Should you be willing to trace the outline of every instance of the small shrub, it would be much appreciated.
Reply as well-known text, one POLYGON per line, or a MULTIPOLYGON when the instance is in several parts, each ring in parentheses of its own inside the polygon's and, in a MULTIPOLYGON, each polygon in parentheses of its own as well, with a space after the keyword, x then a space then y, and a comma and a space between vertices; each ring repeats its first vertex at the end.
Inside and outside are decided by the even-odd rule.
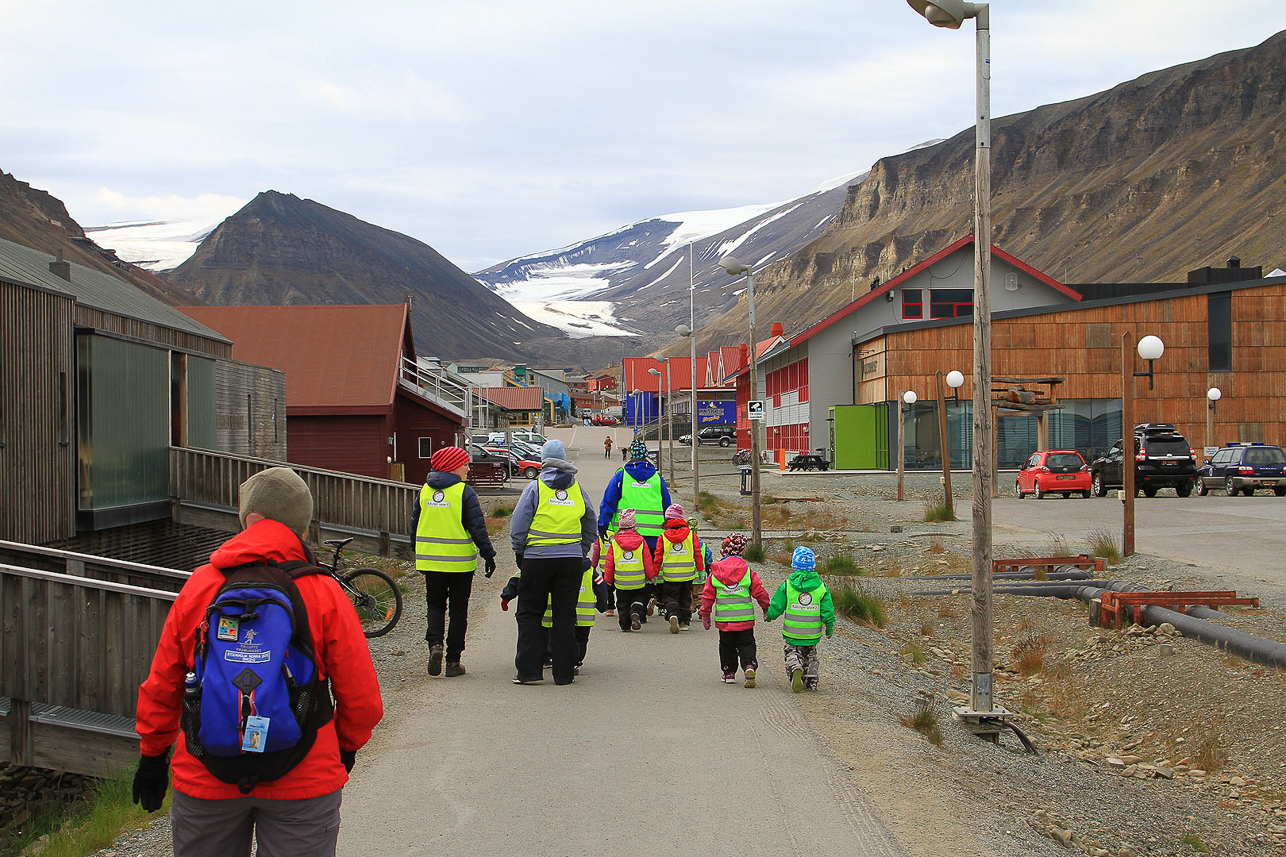
POLYGON ((743 555, 744 559, 748 562, 762 562, 765 558, 765 552, 762 544, 751 542, 746 545, 743 555))
POLYGON ((921 733, 934 745, 941 745, 943 741, 932 699, 921 699, 916 705, 914 710, 911 714, 903 716, 900 720, 901 724, 921 733))
POLYGON ((958 614, 957 613, 954 606, 951 602, 947 601, 939 605, 937 616, 944 619, 952 618, 956 618, 958 614))
POLYGON ((851 555, 845 554, 836 554, 827 558, 822 566, 822 573, 833 575, 856 576, 863 574, 863 570, 858 566, 851 555))
POLYGON ((833 605, 836 612, 862 624, 875 628, 883 628, 887 622, 887 616, 883 602, 876 596, 847 585, 842 585, 832 590, 833 605))
POLYGON ((1104 558, 1109 565, 1117 565, 1123 560, 1114 535, 1105 529, 1097 529, 1087 534, 1087 541, 1093 556, 1104 558))
POLYGON ((1025 679, 1044 670, 1044 657, 1050 643, 1049 639, 1043 634, 1030 635, 1016 643, 1010 651, 1020 677, 1025 679))
POLYGON ((1210 847, 1204 843, 1198 835, 1194 833, 1187 833, 1182 837, 1181 842, 1190 847, 1195 851, 1201 853, 1206 853, 1210 851, 1210 847))
POLYGON ((926 621, 921 624, 920 631, 920 635, 924 637, 930 637, 934 636, 935 630, 934 625, 930 622, 926 621))
POLYGON ((934 523, 956 521, 957 519, 953 509, 947 506, 944 500, 933 502, 926 502, 923 518, 923 521, 927 523, 934 523))
POLYGON ((511 516, 513 510, 511 506, 499 505, 492 512, 491 517, 504 518, 511 516))
POLYGON ((926 661, 925 649, 917 643, 911 642, 903 646, 900 652, 903 656, 908 656, 911 663, 916 666, 922 666, 926 661))

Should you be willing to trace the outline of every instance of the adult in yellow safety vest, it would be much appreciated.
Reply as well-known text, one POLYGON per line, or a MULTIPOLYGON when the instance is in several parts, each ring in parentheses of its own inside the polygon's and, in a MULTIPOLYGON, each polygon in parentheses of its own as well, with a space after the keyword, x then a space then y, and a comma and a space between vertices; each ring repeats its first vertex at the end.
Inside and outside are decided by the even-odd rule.
MULTIPOLYGON (((642 439, 637 439, 628 446, 628 463, 613 475, 605 489, 598 517, 598 532, 605 537, 619 530, 619 517, 622 510, 631 509, 635 511, 638 531, 644 539, 650 552, 654 555, 664 522, 664 511, 671 503, 668 486, 651 461, 646 444, 642 439)), ((641 599, 647 607, 643 615, 642 622, 652 613, 650 603, 656 595, 656 589, 649 582, 641 599)))
POLYGON ((659 570, 662 589, 661 599, 672 633, 689 630, 691 615, 692 583, 700 573, 704 578, 704 562, 701 542, 684 517, 684 508, 675 502, 666 509, 664 530, 657 543, 654 561, 659 570))
POLYGON ((468 620, 468 605, 479 554, 483 558, 486 578, 495 572, 495 551, 490 541, 477 494, 466 483, 471 458, 465 449, 452 446, 439 448, 430 458, 430 472, 411 513, 411 531, 415 539, 416 570, 425 575, 427 607, 426 641, 429 646, 428 674, 440 676, 445 653, 447 678, 462 675, 466 672, 460 660, 465 644, 468 620))
POLYGON ((541 617, 548 606, 552 619, 549 637, 554 684, 565 685, 574 682, 579 649, 576 638, 576 609, 583 572, 591 566, 587 557, 597 535, 592 501, 574 477, 578 469, 567 460, 563 442, 549 439, 542 448, 541 474, 524 488, 511 517, 510 538, 519 570, 517 619, 518 631, 515 684, 533 684, 542 680, 545 649, 541 617))

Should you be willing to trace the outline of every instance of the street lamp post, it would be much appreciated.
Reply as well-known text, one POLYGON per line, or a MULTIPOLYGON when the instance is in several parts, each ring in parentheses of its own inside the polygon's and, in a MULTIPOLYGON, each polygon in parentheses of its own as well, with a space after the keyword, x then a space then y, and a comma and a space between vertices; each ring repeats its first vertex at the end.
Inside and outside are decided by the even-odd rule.
MULTIPOLYGON (((663 445, 660 436, 660 414, 658 411, 658 434, 657 467, 658 473, 662 468, 663 464, 662 459, 662 449, 663 445)), ((657 378, 658 388, 658 399, 660 399, 660 371, 655 368, 649 368, 648 373, 657 378)), ((667 372, 666 370, 667 380, 669 374, 668 367, 669 365, 668 358, 660 358, 666 362, 667 372)), ((668 426, 668 410, 667 412, 667 428, 668 426)), ((664 402, 661 407, 664 409, 664 402)), ((671 482, 673 481, 671 473, 671 482)))
POLYGON ((1216 406, 1218 401, 1222 396, 1222 391, 1217 387, 1210 387, 1207 392, 1206 397, 1208 401, 1207 412, 1205 446, 1209 447, 1213 447, 1217 446, 1214 437, 1214 420, 1216 413, 1216 406))
MULTIPOLYGON (((948 520, 955 520, 953 493, 951 483, 951 466, 949 440, 949 428, 946 409, 946 396, 943 384, 943 376, 940 370, 936 373, 938 402, 940 443, 941 449, 945 506, 948 520)), ((953 399, 958 400, 958 388, 963 385, 964 378, 961 372, 953 370, 946 374, 945 383, 952 388, 953 399)))
POLYGON ((990 33, 988 4, 955 0, 907 0, 910 6, 935 26, 957 30, 967 17, 976 19, 976 120, 973 350, 974 354, 973 420, 974 439, 972 537, 972 687, 969 714, 987 714, 994 710, 992 689, 994 668, 992 586, 992 486, 990 477, 994 452, 992 437, 990 342, 991 301, 990 286, 991 237, 990 186, 990 33))
POLYGON ((905 422, 907 414, 911 412, 911 407, 918 399, 917 393, 909 390, 904 392, 899 391, 898 402, 896 461, 897 483, 897 501, 902 501, 903 497, 905 450, 905 422))
POLYGON ((1147 372, 1133 372, 1133 355, 1130 347, 1133 339, 1133 333, 1127 330, 1122 336, 1122 475, 1123 525, 1122 556, 1132 556, 1135 551, 1135 495, 1136 491, 1134 433, 1135 424, 1133 378, 1138 377, 1148 377, 1150 390, 1154 388, 1153 363, 1164 353, 1164 344, 1160 338, 1152 335, 1142 337, 1137 344, 1138 356, 1147 361, 1149 367, 1147 372))
POLYGON ((699 508, 700 494, 699 480, 698 431, 698 408, 696 345, 695 330, 685 325, 679 325, 676 329, 676 333, 689 339, 691 351, 691 403, 690 407, 691 457, 691 467, 693 487, 693 510, 699 508))
MULTIPOLYGON (((752 269, 732 256, 727 256, 720 260, 720 264, 729 275, 736 276, 744 273, 747 277, 748 312, 749 328, 749 400, 757 402, 759 393, 757 369, 757 345, 755 337, 754 281, 752 269)), ((760 420, 748 420, 750 429, 751 443, 752 542, 757 546, 762 546, 761 531, 760 454, 760 445, 759 436, 760 420)))

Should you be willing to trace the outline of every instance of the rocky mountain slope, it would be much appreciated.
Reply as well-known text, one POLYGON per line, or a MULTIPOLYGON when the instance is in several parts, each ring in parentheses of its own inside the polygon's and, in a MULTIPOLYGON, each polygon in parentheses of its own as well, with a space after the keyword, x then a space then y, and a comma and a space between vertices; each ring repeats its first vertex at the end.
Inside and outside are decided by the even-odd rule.
MULTIPOLYGON (((1266 271, 1283 263, 1282 202, 1286 197, 1286 33, 1276 34, 1258 46, 1151 73, 1102 93, 993 120, 993 243, 1063 282, 1184 282, 1187 271, 1238 256, 1248 265, 1263 265, 1266 271)), ((972 230, 974 131, 972 127, 941 143, 878 161, 864 179, 850 186, 842 211, 816 240, 786 260, 768 266, 756 280, 757 318, 783 321, 791 334, 839 308, 876 277, 886 280, 972 230)), ((702 342, 735 338, 746 328, 745 299, 703 333, 702 342)))
POLYGON ((545 349, 566 339, 560 332, 523 315, 422 242, 360 220, 316 202, 275 191, 265 191, 216 228, 185 263, 167 273, 167 278, 210 305, 341 304, 394 304, 412 301, 411 320, 419 352, 450 357, 494 357, 519 360, 545 354, 545 349))
POLYGON ((52 260, 59 249, 66 260, 123 278, 151 296, 171 305, 201 303, 181 289, 143 269, 120 261, 113 251, 99 247, 70 215, 62 202, 47 192, 0 171, 0 237, 49 253, 52 260))

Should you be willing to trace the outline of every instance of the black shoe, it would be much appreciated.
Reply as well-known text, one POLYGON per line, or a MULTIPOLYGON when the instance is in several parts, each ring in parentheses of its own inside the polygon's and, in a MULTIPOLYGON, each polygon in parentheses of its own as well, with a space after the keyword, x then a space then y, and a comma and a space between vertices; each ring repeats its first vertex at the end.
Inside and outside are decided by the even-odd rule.
POLYGON ((515 675, 512 680, 513 683, 517 685, 533 685, 543 683, 543 677, 531 679, 525 679, 519 675, 515 675))
POLYGON ((571 684, 575 682, 575 677, 574 677, 566 681, 555 681, 556 686, 565 686, 571 684))
POLYGON ((637 613, 631 613, 631 620, 630 630, 637 631, 641 629, 641 625, 642 623, 640 617, 637 613))
POLYGON ((437 676, 441 675, 444 650, 442 643, 430 645, 430 652, 427 671, 430 676, 437 676))
POLYGON ((453 662, 447 662, 445 672, 446 677, 458 677, 466 674, 466 668, 458 661, 453 662))

